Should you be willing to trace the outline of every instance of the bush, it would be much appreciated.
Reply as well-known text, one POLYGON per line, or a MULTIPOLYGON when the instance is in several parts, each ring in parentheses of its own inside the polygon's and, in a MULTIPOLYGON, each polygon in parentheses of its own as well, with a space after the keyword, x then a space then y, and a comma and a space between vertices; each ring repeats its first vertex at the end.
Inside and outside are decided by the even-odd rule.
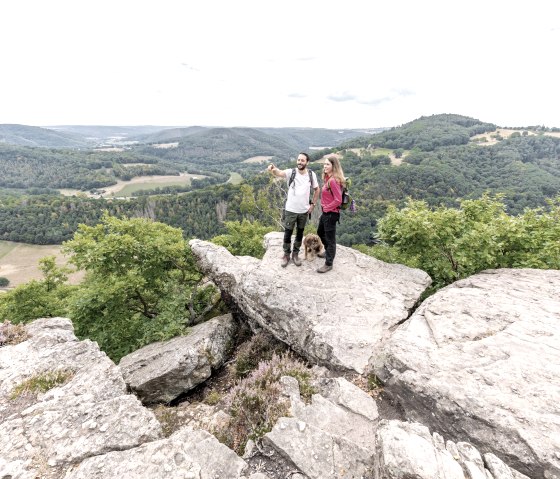
POLYGON ((289 399, 282 395, 282 389, 279 381, 282 376, 291 376, 297 378, 301 390, 308 397, 315 391, 311 385, 311 374, 306 365, 296 359, 290 353, 280 355, 273 354, 272 358, 268 361, 261 362, 256 370, 255 370, 227 393, 225 400, 226 411, 231 415, 231 419, 224 430, 215 431, 217 437, 224 443, 239 454, 243 454, 246 443, 249 439, 256 440, 269 432, 280 417, 289 415, 290 406, 289 399))
POLYGON ((8 278, 4 277, 0 277, 0 287, 6 287, 8 286, 10 282, 8 278))
POLYGON ((395 207, 389 208, 387 215, 378 223, 380 236, 384 243, 373 247, 360 246, 359 250, 385 261, 399 263, 425 270, 432 278, 436 289, 486 269, 506 268, 560 269, 560 198, 550 201, 548 209, 528 209, 520 216, 510 216, 505 213, 505 206, 500 196, 492 197, 485 195, 480 199, 462 201, 459 209, 440 207, 432 210, 424 201, 409 200, 406 207, 399 210, 395 207))
POLYGON ((243 378, 256 369, 261 361, 267 361, 271 360, 274 354, 280 354, 286 350, 286 346, 267 333, 263 332, 258 332, 240 346, 237 353, 234 365, 235 375, 238 378, 243 378))
POLYGON ((260 259, 264 256, 265 250, 263 246, 263 236, 269 232, 274 231, 274 227, 265 226, 257 221, 251 222, 244 219, 242 222, 236 221, 225 222, 227 233, 223 235, 217 236, 212 239, 214 243, 225 247, 231 254, 239 256, 252 256, 260 259))

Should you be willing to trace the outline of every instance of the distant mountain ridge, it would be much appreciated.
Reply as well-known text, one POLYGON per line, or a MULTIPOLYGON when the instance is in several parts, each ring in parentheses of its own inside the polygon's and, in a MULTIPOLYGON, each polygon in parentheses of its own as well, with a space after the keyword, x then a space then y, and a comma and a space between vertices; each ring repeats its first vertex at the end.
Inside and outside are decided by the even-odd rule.
POLYGON ((87 140, 84 136, 66 131, 54 131, 50 129, 39 127, 16 124, 0 124, 0 143, 15 145, 34 147, 76 148, 91 147, 93 142, 87 140))
POLYGON ((252 137, 251 142, 258 141, 271 142, 277 151, 279 142, 283 144, 280 150, 292 151, 292 149, 305 150, 315 147, 334 147, 350 139, 385 130, 385 128, 351 129, 295 128, 210 127, 202 126, 155 126, 151 125, 131 126, 87 125, 63 125, 42 127, 14 124, 0 124, 0 143, 22 146, 57 148, 91 148, 106 145, 120 145, 131 143, 149 144, 167 142, 177 142, 186 143, 192 140, 196 144, 204 143, 204 138, 209 138, 219 132, 218 137, 222 137, 227 130, 232 137, 252 137), (259 141, 255 138, 260 135, 264 135, 259 141), (257 132, 249 135, 248 131, 257 132))

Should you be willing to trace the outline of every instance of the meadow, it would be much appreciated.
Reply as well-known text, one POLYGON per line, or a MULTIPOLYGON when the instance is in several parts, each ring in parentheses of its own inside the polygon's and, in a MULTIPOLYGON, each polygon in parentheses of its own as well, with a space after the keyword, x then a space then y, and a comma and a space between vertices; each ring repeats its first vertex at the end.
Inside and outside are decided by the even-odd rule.
MULTIPOLYGON (((5 277, 10 281, 9 288, 14 287, 27 282, 33 279, 42 279, 42 274, 39 268, 39 259, 48 256, 55 256, 57 264, 59 266, 67 264, 68 258, 61 254, 61 245, 36 245, 4 241, 0 241, 0 277, 5 277)), ((71 284, 77 284, 83 277, 83 272, 75 272, 68 277, 71 284)))

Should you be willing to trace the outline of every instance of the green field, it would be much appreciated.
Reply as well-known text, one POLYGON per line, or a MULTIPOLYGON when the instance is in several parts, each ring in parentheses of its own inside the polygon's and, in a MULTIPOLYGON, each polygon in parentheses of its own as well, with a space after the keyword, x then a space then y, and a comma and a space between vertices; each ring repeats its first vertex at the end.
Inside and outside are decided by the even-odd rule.
POLYGON ((115 196, 132 196, 132 193, 142 190, 151 190, 159 187, 160 188, 170 186, 174 186, 178 185, 182 186, 191 184, 191 178, 186 176, 182 176, 177 178, 177 180, 170 180, 163 182, 157 182, 149 183, 151 182, 141 183, 132 183, 125 186, 122 189, 115 193, 115 196))
POLYGON ((239 184, 243 182, 243 177, 239 174, 235 172, 231 173, 230 172, 230 177, 227 182, 235 185, 239 184))

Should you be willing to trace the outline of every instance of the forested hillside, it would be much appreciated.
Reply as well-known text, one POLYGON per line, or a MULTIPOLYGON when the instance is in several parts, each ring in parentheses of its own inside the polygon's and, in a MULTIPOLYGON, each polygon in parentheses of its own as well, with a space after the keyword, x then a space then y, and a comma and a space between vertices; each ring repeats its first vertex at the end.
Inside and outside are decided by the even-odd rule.
POLYGON ((4 143, 14 145, 38 147, 72 148, 89 147, 94 144, 81 135, 63 131, 57 131, 45 128, 14 124, 0 124, 0 144, 4 143))
POLYGON ((8 145, 0 145, 0 187, 21 189, 32 188, 72 188, 84 190, 112 185, 119 179, 129 179, 135 176, 146 175, 158 175, 179 174, 180 169, 176 166, 165 162, 155 156, 130 151, 122 152, 82 151, 63 149, 32 148, 8 145), (125 167, 125 164, 136 163, 132 166, 125 167))
MULTIPOLYGON (((141 146, 122 152, 71 152, 58 150, 1 146, 0 154, 0 239, 42 244, 59 243, 70 238, 79 223, 96 224, 104 210, 115 216, 148 217, 183 229, 185 236, 207 239, 224 232, 223 220, 256 219, 265 224, 274 224, 273 215, 279 217, 283 199, 271 176, 262 172, 263 166, 243 163, 243 159, 256 155, 271 156, 280 168, 293 166, 297 150, 282 140, 252 129, 211 129, 197 132, 180 139, 176 148, 160 149, 150 146, 141 146), (246 184, 213 186, 186 193, 139 197, 128 200, 105 200, 44 194, 31 196, 25 192, 44 193, 63 186, 87 188, 105 185, 131 175, 176 173, 185 169, 192 173, 228 174, 233 171, 243 172, 246 184), (248 199, 251 195, 254 199, 252 207, 248 199)), ((340 154, 345 172, 352 180, 352 194, 357 204, 357 213, 343 212, 338 235, 339 243, 347 245, 372 243, 377 224, 391 204, 402 205, 407 197, 424 200, 430 205, 458 206, 458 199, 478 198, 485 192, 506 194, 504 201, 510 214, 520 214, 525 207, 546 206, 546 199, 560 195, 560 138, 543 134, 542 129, 522 132, 489 145, 472 141, 473 135, 494 130, 495 125, 456 115, 438 115, 420 119, 398 128, 344 142, 343 146, 312 153, 312 169, 321 173, 321 158, 326 152, 340 154)))
POLYGON ((482 122, 472 118, 450 114, 443 114, 423 117, 398 127, 373 135, 365 136, 361 138, 347 141, 340 147, 345 148, 363 148, 380 147, 394 149, 405 149, 409 150, 414 148, 423 151, 432 151, 438 147, 445 146, 467 144, 472 136, 481 133, 492 131, 496 129, 496 125, 482 122))

